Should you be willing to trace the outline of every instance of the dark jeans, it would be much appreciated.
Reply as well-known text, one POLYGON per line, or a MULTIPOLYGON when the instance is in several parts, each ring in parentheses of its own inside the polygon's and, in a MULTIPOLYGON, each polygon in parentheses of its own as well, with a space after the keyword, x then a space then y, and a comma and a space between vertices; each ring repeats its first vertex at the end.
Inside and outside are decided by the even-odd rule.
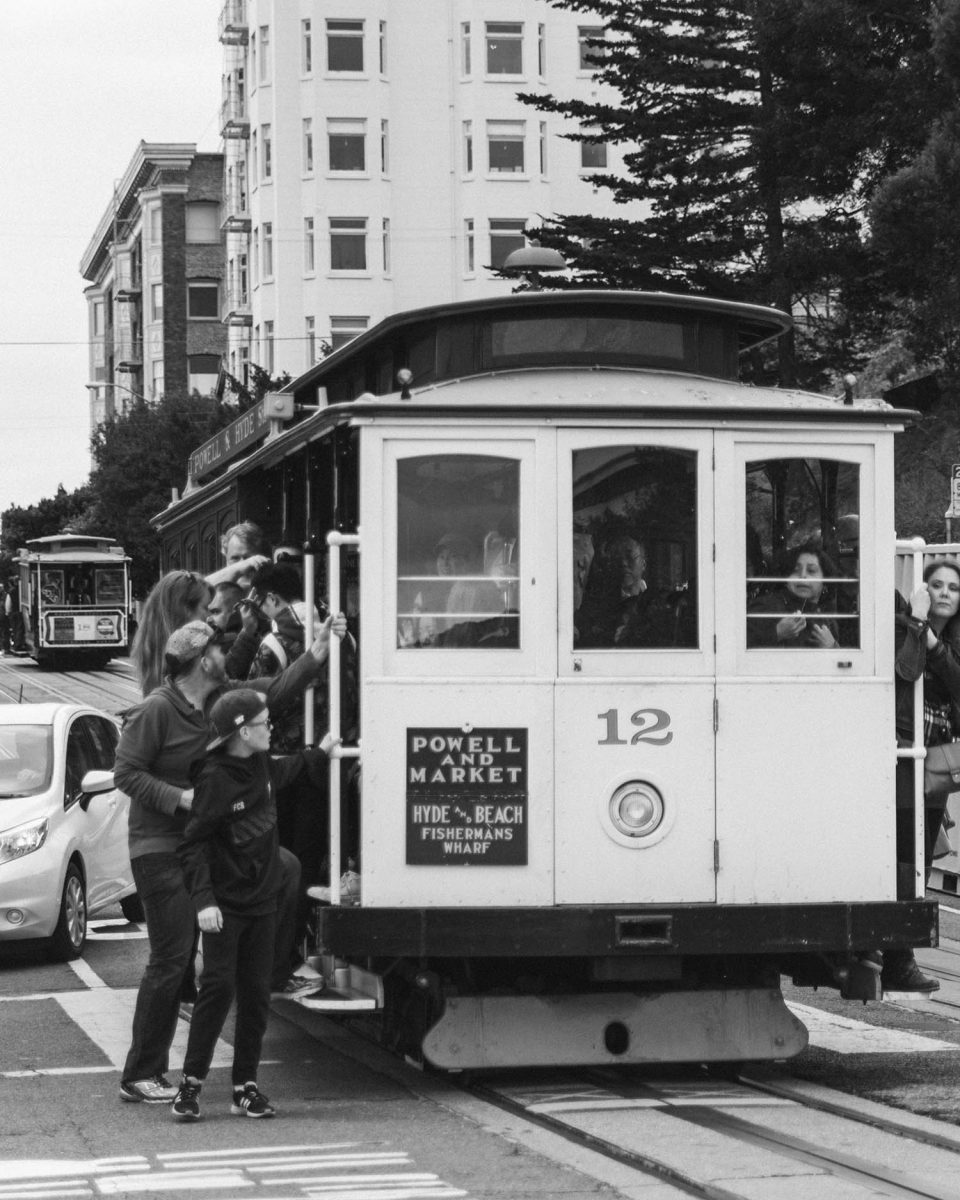
POLYGON ((175 852, 145 854, 131 861, 132 873, 145 913, 150 950, 149 959, 138 991, 133 1020, 132 1041, 123 1070, 123 1081, 152 1078, 167 1071, 170 1048, 178 1020, 181 989, 186 973, 191 970, 197 944, 195 907, 186 888, 180 862, 175 852))
POLYGON ((300 893, 301 875, 300 862, 290 850, 280 847, 279 852, 283 875, 282 891, 278 897, 278 909, 276 917, 276 941, 271 976, 271 988, 280 991, 301 959, 297 947, 297 911, 300 893))
POLYGON ((273 958, 277 914, 245 917, 223 912, 223 927, 218 933, 202 933, 203 966, 198 997, 191 1021, 183 1073, 201 1080, 205 1079, 231 1005, 236 996, 236 1012, 232 1077, 234 1087, 257 1079, 262 1044, 270 1007, 270 970, 273 958))

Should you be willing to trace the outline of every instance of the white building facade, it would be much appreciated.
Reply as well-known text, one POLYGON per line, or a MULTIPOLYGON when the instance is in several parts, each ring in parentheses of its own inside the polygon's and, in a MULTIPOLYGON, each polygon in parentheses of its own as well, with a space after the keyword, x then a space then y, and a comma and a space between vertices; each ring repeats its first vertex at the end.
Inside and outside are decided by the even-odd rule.
POLYGON ((549 92, 562 97, 598 98, 586 38, 602 35, 601 19, 557 9, 540 0, 226 0, 219 25, 224 54, 222 130, 225 148, 226 303, 222 314, 229 328, 228 370, 240 378, 249 360, 273 374, 303 372, 322 355, 395 310, 510 291, 511 284, 490 273, 544 217, 561 213, 615 214, 609 191, 592 186, 593 171, 620 168, 619 152, 600 143, 578 143, 561 136, 578 126, 519 102, 517 92, 549 92))

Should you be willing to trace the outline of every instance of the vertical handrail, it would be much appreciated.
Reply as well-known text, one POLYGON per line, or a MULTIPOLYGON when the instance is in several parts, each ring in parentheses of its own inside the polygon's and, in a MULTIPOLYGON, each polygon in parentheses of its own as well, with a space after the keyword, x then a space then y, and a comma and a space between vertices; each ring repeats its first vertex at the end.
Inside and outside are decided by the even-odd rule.
MULTIPOLYGON (((316 560, 313 548, 309 544, 304 547, 303 564, 303 584, 305 608, 304 621, 304 648, 308 651, 313 644, 316 634, 314 617, 316 588, 316 560)), ((315 738, 314 715, 315 685, 311 684, 304 693, 303 710, 304 746, 313 746, 315 738)))
MULTIPOLYGON (((898 747, 897 758, 911 758, 913 765, 913 831, 914 899, 922 899, 925 893, 925 835, 924 786, 924 761, 926 754, 924 741, 923 698, 923 674, 913 684, 913 734, 911 747, 898 747)), ((897 552, 910 556, 910 595, 922 584, 924 565, 924 556, 928 548, 924 540, 919 538, 897 543, 897 552)))
MULTIPOLYGON (((341 900, 340 887, 341 868, 340 855, 341 827, 340 795, 341 779, 340 760, 345 757, 359 758, 359 747, 344 747, 337 745, 330 751, 329 776, 329 800, 330 810, 328 855, 331 905, 339 905, 341 900)), ((336 615, 341 609, 340 582, 340 548, 344 546, 360 544, 360 534, 342 534, 337 531, 327 533, 328 559, 328 601, 330 612, 336 615)), ((341 737, 341 644, 339 639, 331 636, 328 660, 328 685, 329 731, 334 738, 341 737)))

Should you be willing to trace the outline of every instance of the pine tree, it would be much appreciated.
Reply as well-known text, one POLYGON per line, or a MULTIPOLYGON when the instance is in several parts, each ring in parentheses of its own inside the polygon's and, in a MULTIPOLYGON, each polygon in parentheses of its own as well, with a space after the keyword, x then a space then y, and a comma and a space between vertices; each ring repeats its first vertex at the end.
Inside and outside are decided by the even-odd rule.
MULTIPOLYGON (((862 210, 877 182, 906 161, 922 141, 925 122, 942 104, 938 88, 931 85, 929 13, 933 0, 753 0, 549 0, 557 7, 601 15, 608 36, 592 41, 598 77, 618 98, 589 102, 527 93, 520 98, 538 109, 567 116, 582 127, 574 138, 623 145, 626 175, 597 174, 593 182, 611 190, 617 203, 636 203, 645 215, 638 220, 569 213, 546 221, 540 240, 561 249, 578 271, 577 284, 693 291, 772 304, 790 311, 796 298, 825 290, 858 256, 862 210)), ((780 380, 790 384, 796 376, 792 342, 781 345, 780 380)))

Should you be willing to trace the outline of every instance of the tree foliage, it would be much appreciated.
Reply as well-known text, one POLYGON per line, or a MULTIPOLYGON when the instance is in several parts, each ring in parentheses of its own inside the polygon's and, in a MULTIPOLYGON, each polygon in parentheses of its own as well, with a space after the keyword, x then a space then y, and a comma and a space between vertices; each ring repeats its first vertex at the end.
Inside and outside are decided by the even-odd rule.
MULTIPOLYGON (((574 139, 623 145, 626 174, 598 173, 592 179, 620 204, 636 203, 642 218, 566 214, 547 220, 540 239, 561 249, 578 272, 575 284, 690 291, 773 304, 790 311, 796 298, 823 292, 859 265, 861 215, 877 183, 908 160, 922 142, 925 123, 943 105, 940 89, 930 70, 929 0, 735 0, 549 0, 557 7, 601 14, 609 36, 593 41, 597 75, 617 99, 584 101, 528 93, 521 99, 541 110, 561 114, 582 126, 574 139)), ((788 340, 781 348, 781 375, 786 383, 795 379, 793 346, 788 340)))
POLYGON ((0 572, 4 576, 10 575, 10 568, 18 550, 26 546, 28 541, 58 533, 69 527, 76 532, 87 531, 86 518, 91 498, 90 489, 87 485, 68 493, 61 484, 52 498, 44 498, 34 505, 25 507, 11 506, 0 515, 2 526, 2 537, 0 541, 0 572))

